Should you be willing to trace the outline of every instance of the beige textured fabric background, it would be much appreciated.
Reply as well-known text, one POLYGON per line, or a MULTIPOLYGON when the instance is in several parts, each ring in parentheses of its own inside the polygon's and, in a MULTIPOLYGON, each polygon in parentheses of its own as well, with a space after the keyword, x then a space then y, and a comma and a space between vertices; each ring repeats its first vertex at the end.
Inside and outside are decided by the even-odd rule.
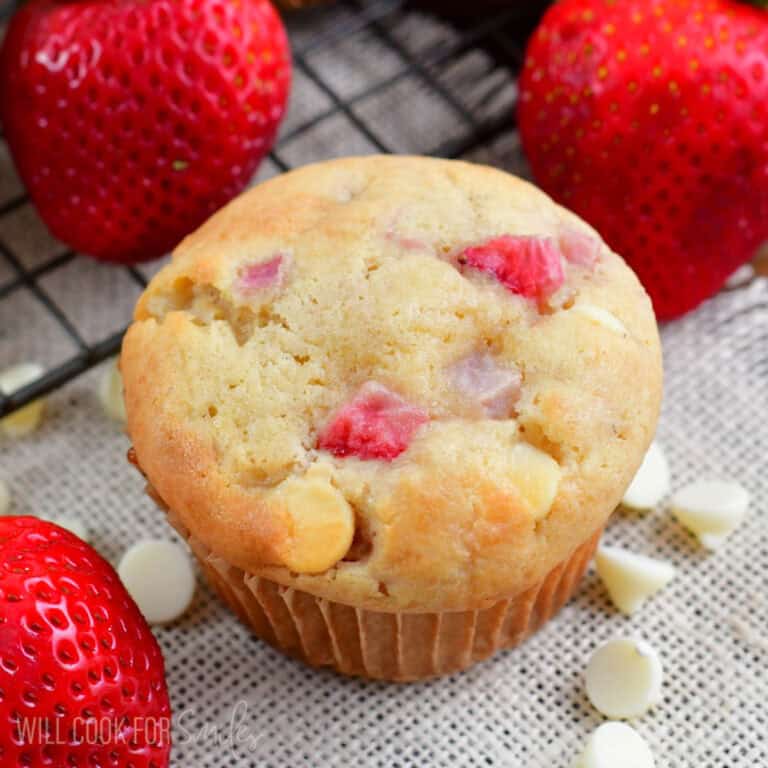
MULTIPOLYGON (((661 652, 666 672, 663 703, 635 724, 651 744, 661 768, 753 768, 768 765, 768 278, 720 295, 696 313, 663 329, 667 382, 660 438, 672 463, 676 486, 701 476, 736 478, 753 494, 748 520, 718 554, 706 554, 663 507, 644 516, 618 511, 606 534, 606 540, 673 561, 680 574, 667 590, 630 620, 614 611, 593 571, 562 615, 524 646, 452 678, 405 687, 348 680, 289 661, 251 637, 201 583, 191 613, 179 624, 156 631, 166 655, 169 683, 177 719, 174 765, 194 768, 320 766, 510 766, 553 768, 567 766, 589 732, 603 720, 585 700, 582 676, 588 654, 601 641, 622 632, 645 637, 661 652)), ((0 438, 0 476, 12 487, 15 513, 80 516, 88 523, 95 547, 114 563, 125 548, 143 536, 173 536, 143 491, 141 479, 124 460, 128 440, 102 413, 95 393, 100 369, 84 375, 50 398, 46 423, 36 435, 15 443, 0 438)), ((89 343, 125 325, 137 293, 136 285, 121 271, 78 259, 45 274, 39 284, 69 316, 89 343)), ((407 76, 353 108, 370 121, 393 150, 424 152, 461 133, 462 125, 452 105, 436 97, 418 78, 407 76)), ((0 299, 0 368, 30 358, 52 366, 72 356, 74 348, 25 287, 0 299)), ((403 68, 404 63, 365 32, 309 57, 344 99, 403 68)), ((479 117, 510 108, 515 86, 484 52, 469 50, 441 72, 442 81, 479 117)), ((280 147, 280 157, 291 164, 374 150, 343 114, 336 112, 280 147)), ((0 217, 0 243, 31 269, 66 250, 46 234, 28 203, 0 217)), ((291 110, 283 135, 333 106, 327 95, 298 70, 291 110)), ((391 31, 417 52, 450 41, 452 32, 439 23, 413 15, 401 18, 391 31)), ((471 157, 513 170, 523 167, 513 132, 471 157)), ((348 11, 321 13, 292 26, 293 41, 300 45, 348 11)), ((0 146, 0 207, 22 193, 4 147, 0 146)), ((15 276, 0 254, 0 288, 15 276)), ((276 172, 273 163, 265 164, 261 176, 276 172)))

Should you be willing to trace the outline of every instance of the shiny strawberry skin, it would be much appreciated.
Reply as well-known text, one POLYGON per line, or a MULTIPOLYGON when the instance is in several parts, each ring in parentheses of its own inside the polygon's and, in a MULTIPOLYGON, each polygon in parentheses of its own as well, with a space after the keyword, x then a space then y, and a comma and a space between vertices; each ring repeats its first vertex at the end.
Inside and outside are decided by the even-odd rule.
POLYGON ((0 517, 0 723, 0 763, 4 766, 110 768, 166 768, 169 764, 171 715, 161 652, 152 633, 114 571, 90 546, 59 526, 30 517, 0 517))
POLYGON ((0 117, 17 169, 49 230, 74 249, 103 260, 130 263, 155 258, 168 251, 212 213, 244 188, 273 142, 286 105, 290 82, 290 52, 283 24, 268 0, 221 2, 217 0, 30 0, 13 16, 0 55, 0 117))
POLYGON ((530 41, 520 87, 519 123, 524 147, 537 181, 548 193, 587 219, 634 268, 652 298, 657 315, 662 319, 680 316, 714 294, 737 267, 749 260, 768 235, 768 14, 733 0, 625 0, 561 0, 550 9, 530 41))

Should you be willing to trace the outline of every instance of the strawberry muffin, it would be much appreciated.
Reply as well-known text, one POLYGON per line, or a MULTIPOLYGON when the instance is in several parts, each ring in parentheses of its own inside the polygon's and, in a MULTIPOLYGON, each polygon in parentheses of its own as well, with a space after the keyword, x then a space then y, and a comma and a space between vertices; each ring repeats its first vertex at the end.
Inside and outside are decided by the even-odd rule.
POLYGON ((129 435, 152 494, 188 541, 213 585, 262 639, 312 664, 331 666, 344 673, 403 682, 456 671, 524 639, 555 613, 573 593, 605 524, 637 469, 655 431, 662 380, 659 341, 650 302, 635 276, 586 224, 522 180, 488 167, 412 156, 342 159, 307 167, 261 184, 229 204, 179 246, 171 263, 154 278, 139 302, 122 353, 129 435))

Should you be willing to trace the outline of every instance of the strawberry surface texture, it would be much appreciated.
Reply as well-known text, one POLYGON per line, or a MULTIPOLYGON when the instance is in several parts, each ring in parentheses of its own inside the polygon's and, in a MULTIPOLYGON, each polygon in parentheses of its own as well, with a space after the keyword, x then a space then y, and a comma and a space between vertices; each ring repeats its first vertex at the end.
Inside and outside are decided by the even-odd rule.
POLYGON ((244 188, 271 147, 284 112, 290 85, 290 52, 283 24, 268 0, 213 1, 209 0, 81 0, 77 1, 29 0, 12 17, 0 54, 0 118, 16 167, 36 207, 51 232, 75 250, 108 261, 131 263, 155 258, 168 251, 212 213, 244 188))
POLYGON ((165 768, 169 765, 171 713, 161 652, 155 638, 111 566, 79 538, 54 524, 29 517, 1 517, 0 522, 0 722, 0 765, 34 768, 165 768))
POLYGON ((632 266, 650 294, 659 319, 679 317, 715 293, 739 266, 751 259, 768 236, 768 12, 732 0, 562 0, 552 5, 529 43, 520 89, 519 121, 523 144, 537 182, 551 195, 589 221, 632 266))

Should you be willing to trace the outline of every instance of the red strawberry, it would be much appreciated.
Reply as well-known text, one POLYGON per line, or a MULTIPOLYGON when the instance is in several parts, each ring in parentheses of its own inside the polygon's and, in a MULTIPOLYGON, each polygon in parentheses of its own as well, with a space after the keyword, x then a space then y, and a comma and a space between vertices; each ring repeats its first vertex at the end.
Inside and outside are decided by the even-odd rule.
POLYGON ((51 231, 74 249, 108 261, 133 262, 161 256, 245 186, 271 145, 285 108, 290 78, 289 48, 282 23, 268 0, 243 0, 223 3, 211 0, 29 0, 12 19, 0 55, 0 116, 16 166, 39 212, 51 231))
POLYGON ((519 119, 523 143, 537 180, 544 189, 588 220, 635 269, 651 295, 659 318, 681 316, 717 291, 736 268, 751 258, 768 235, 768 14, 731 0, 562 0, 551 7, 530 42, 521 83, 519 119))
POLYGON ((0 763, 4 766, 54 767, 77 766, 132 766, 136 768, 162 768, 169 765, 170 741, 170 709, 161 652, 148 626, 112 568, 91 547, 58 526, 29 517, 0 517, 0 723, 0 763))
POLYGON ((460 263, 493 275, 511 292, 533 299, 545 299, 557 290, 563 283, 564 277, 560 248, 554 239, 541 237, 504 235, 463 251, 458 258, 460 263))
POLYGON ((378 383, 368 382, 362 386, 354 398, 340 409, 319 436, 318 447, 340 457, 355 456, 361 459, 377 459, 392 460, 406 450, 416 430, 428 420, 428 415, 378 383))

